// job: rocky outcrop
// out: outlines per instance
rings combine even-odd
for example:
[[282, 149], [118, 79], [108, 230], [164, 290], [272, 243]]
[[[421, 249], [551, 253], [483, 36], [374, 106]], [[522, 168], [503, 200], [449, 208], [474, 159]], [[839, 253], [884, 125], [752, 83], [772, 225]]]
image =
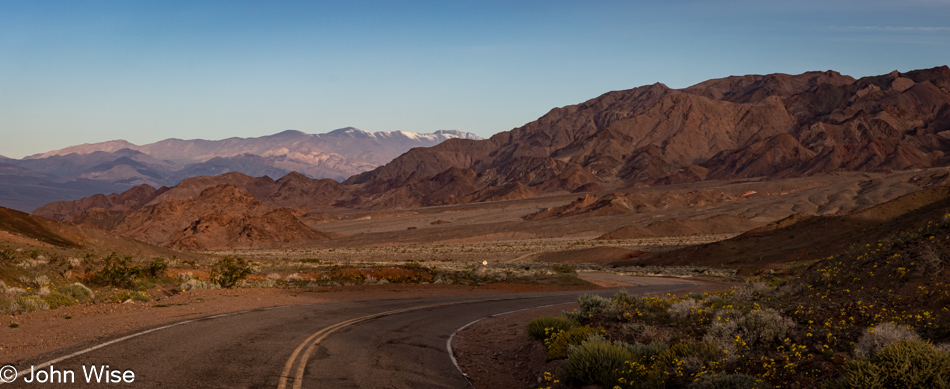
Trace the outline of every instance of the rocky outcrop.
[[[97, 208], [112, 211], [128, 211], [143, 206], [161, 192], [150, 186], [144, 184], [132, 188], [120, 194], [112, 194], [108, 195], [98, 194], [75, 201], [62, 201], [50, 203], [35, 210], [32, 214], [60, 221], [70, 221], [90, 209]], [[168, 190], [164, 187], [163, 191]]]
[[111, 230], [115, 233], [156, 245], [178, 249], [199, 250], [288, 247], [316, 240], [330, 239], [327, 234], [314, 230], [299, 220], [292, 210], [285, 208], [274, 208], [264, 204], [249, 193], [229, 184], [222, 184], [203, 190], [197, 197], [188, 200], [168, 199], [153, 206], [140, 208], [129, 213]]

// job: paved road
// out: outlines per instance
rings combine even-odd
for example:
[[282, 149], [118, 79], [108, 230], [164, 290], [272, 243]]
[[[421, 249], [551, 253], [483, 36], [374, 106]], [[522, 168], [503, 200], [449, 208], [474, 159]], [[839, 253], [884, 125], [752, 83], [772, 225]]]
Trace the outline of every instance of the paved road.
[[[497, 313], [575, 301], [580, 292], [483, 295], [317, 304], [248, 311], [187, 321], [142, 334], [132, 333], [95, 344], [65, 350], [19, 365], [20, 376], [15, 383], [1, 387], [47, 387], [51, 384], [25, 384], [31, 365], [49, 374], [50, 366], [39, 368], [51, 360], [55, 371], [72, 372], [53, 376], [85, 384], [85, 368], [107, 366], [118, 375], [125, 370], [134, 371], [135, 378], [132, 384], [112, 383], [101, 386], [113, 388], [423, 388], [468, 388], [468, 383], [452, 363], [446, 348], [446, 341], [457, 329], [475, 320]], [[684, 280], [634, 279], [640, 286], [626, 288], [633, 293], [664, 292], [693, 285]], [[632, 278], [616, 279], [612, 276], [594, 276], [629, 282]], [[609, 295], [614, 291], [604, 290], [600, 294]]]

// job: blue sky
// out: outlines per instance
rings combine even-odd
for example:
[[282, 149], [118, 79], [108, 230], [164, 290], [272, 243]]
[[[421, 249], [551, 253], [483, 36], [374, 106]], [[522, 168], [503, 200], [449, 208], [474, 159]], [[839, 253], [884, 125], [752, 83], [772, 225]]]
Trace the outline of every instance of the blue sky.
[[457, 129], [487, 136], [529, 123], [555, 107], [579, 103], [606, 92], [660, 82], [679, 89], [707, 79], [743, 74], [786, 73], [833, 69], [856, 77], [940, 66], [950, 63], [950, 0], [774, 1], [444, 1], [422, 2], [372, 1], [0, 1], [0, 155], [17, 158], [70, 145], [121, 139], [141, 145], [170, 137], [215, 139], [269, 135], [289, 128], [316, 134], [351, 125], [368, 131]]

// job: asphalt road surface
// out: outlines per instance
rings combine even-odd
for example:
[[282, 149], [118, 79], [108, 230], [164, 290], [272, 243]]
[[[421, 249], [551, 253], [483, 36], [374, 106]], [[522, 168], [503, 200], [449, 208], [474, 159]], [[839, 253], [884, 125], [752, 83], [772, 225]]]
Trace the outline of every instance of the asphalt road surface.
[[[316, 304], [244, 311], [173, 323], [45, 355], [17, 366], [19, 373], [17, 380], [0, 388], [85, 387], [133, 388], [468, 388], [469, 384], [453, 363], [447, 350], [447, 340], [456, 330], [478, 319], [505, 312], [576, 301], [578, 295], [592, 292], [554, 292], [445, 297]], [[591, 275], [616, 282], [634, 282], [638, 286], [626, 286], [627, 291], [637, 294], [661, 293], [695, 285], [687, 281], [665, 279]], [[94, 367], [102, 375], [87, 377]], [[614, 290], [599, 290], [598, 294], [611, 295]], [[131, 383], [121, 381], [130, 377], [126, 370], [135, 376]], [[87, 379], [99, 385], [87, 385]], [[32, 376], [34, 383], [25, 383]]]

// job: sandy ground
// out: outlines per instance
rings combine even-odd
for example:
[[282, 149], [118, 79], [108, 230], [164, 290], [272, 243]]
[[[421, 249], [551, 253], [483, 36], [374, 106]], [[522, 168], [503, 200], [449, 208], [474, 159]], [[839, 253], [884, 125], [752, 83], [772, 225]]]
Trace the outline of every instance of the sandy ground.
[[796, 213], [828, 215], [877, 204], [920, 189], [910, 182], [916, 177], [946, 173], [946, 167], [885, 173], [840, 172], [805, 177], [771, 180], [746, 179], [723, 181], [707, 181], [694, 183], [641, 188], [631, 188], [620, 191], [633, 194], [675, 196], [701, 191], [719, 192], [733, 200], [722, 202], [692, 204], [681, 207], [659, 205], [656, 209], [596, 216], [570, 217], [551, 220], [525, 221], [522, 217], [549, 208], [568, 204], [584, 195], [562, 193], [527, 199], [419, 208], [398, 212], [393, 210], [352, 214], [343, 220], [311, 222], [313, 228], [341, 236], [335, 240], [318, 242], [314, 248], [330, 247], [335, 248], [381, 245], [454, 244], [559, 238], [563, 239], [588, 240], [627, 225], [644, 226], [656, 221], [671, 219], [703, 219], [719, 215], [734, 215], [761, 222], [775, 221]]

